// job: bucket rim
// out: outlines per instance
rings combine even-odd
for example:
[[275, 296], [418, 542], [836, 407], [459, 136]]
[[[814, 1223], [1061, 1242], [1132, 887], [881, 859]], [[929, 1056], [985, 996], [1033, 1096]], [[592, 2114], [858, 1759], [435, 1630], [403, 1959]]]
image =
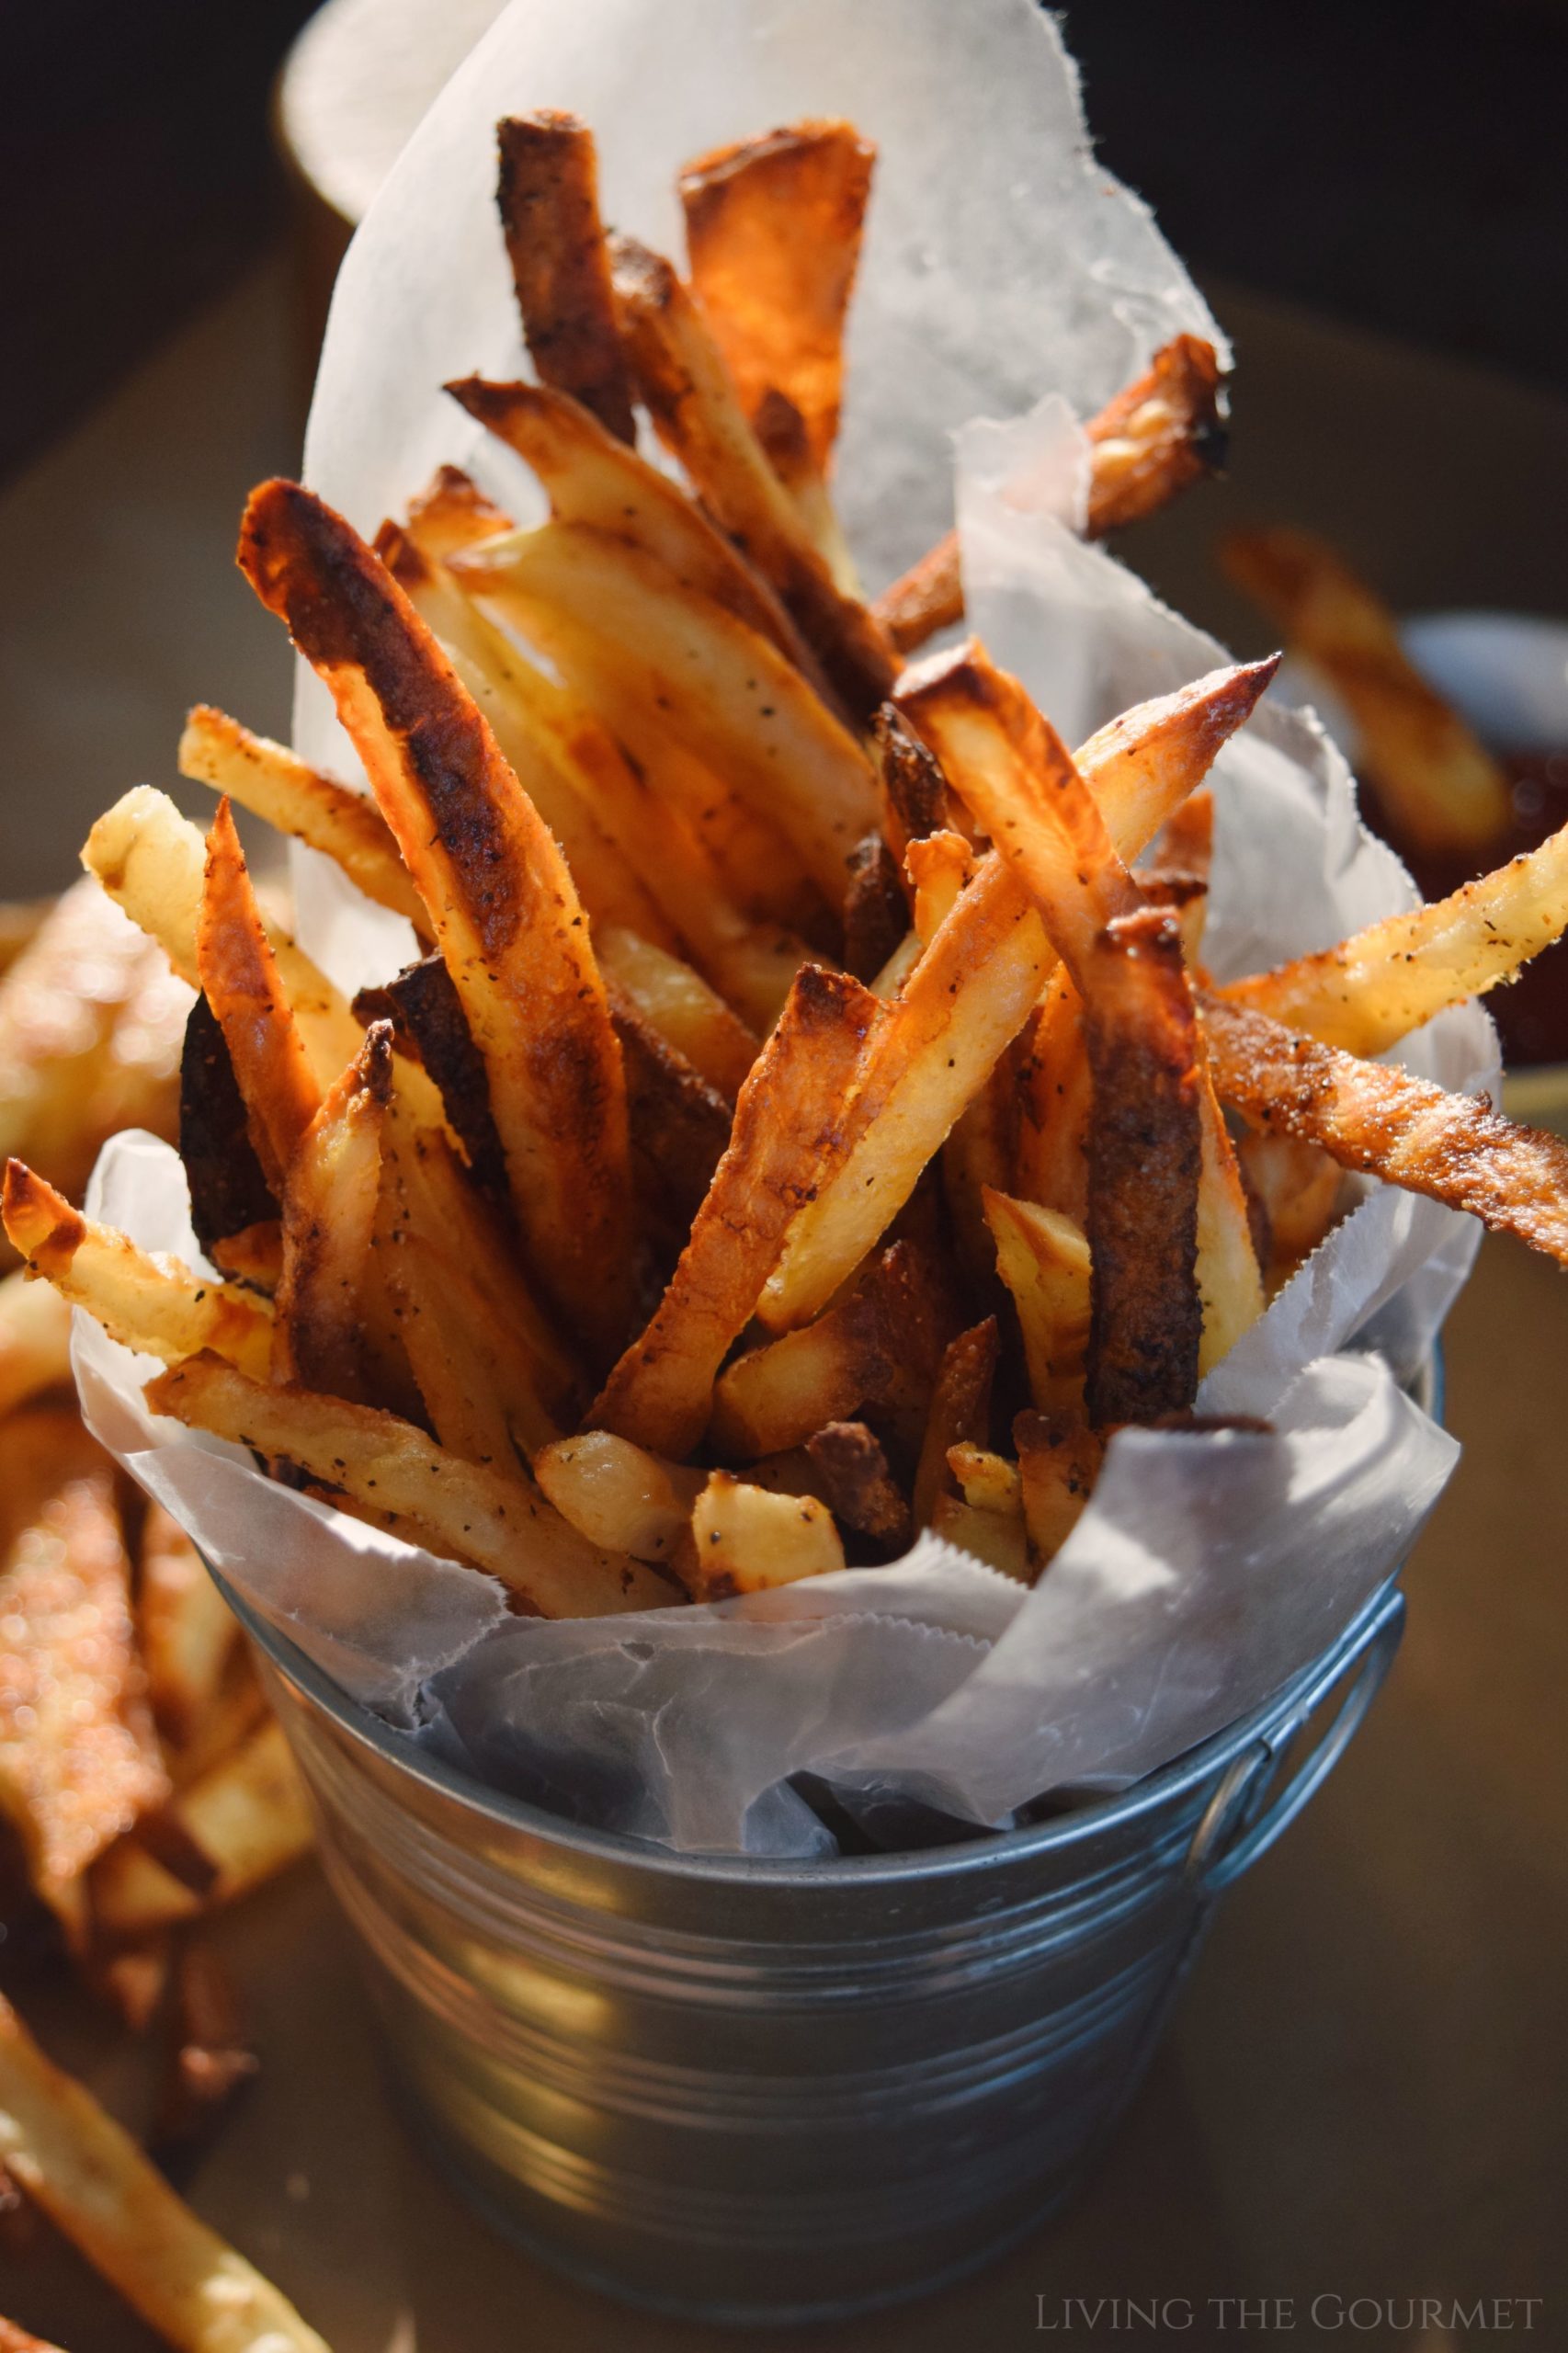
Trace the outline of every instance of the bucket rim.
[[[258, 1614], [209, 1561], [208, 1571], [250, 1638], [302, 1698], [358, 1744], [451, 1802], [506, 1831], [619, 1868], [722, 1887], [797, 1888], [899, 1883], [980, 1872], [1035, 1854], [1065, 1850], [1157, 1810], [1210, 1778], [1294, 1713], [1302, 1697], [1340, 1662], [1347, 1667], [1403, 1571], [1398, 1566], [1328, 1645], [1256, 1708], [1122, 1790], [1090, 1799], [1040, 1823], [1002, 1832], [978, 1827], [973, 1836], [936, 1847], [868, 1855], [792, 1859], [682, 1853], [573, 1822], [529, 1802], [486, 1787], [415, 1745], [361, 1703], [351, 1699], [292, 1643]], [[1440, 1344], [1408, 1385], [1416, 1401], [1439, 1423], [1443, 1418], [1444, 1381]]]

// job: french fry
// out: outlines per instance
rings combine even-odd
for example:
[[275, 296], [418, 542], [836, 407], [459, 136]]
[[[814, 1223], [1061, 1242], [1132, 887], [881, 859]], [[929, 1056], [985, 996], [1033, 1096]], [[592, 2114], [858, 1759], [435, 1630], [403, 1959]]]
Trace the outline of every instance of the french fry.
[[150, 1702], [161, 1733], [177, 1749], [185, 1749], [215, 1709], [239, 1635], [238, 1624], [188, 1537], [160, 1504], [150, 1501], [142, 1534], [137, 1597], [137, 1626]]
[[1344, 1184], [1344, 1170], [1321, 1148], [1290, 1136], [1254, 1130], [1241, 1136], [1236, 1144], [1238, 1162], [1250, 1195], [1259, 1207], [1266, 1232], [1266, 1255], [1273, 1270], [1289, 1269], [1317, 1247], [1331, 1225]]
[[846, 1561], [831, 1512], [815, 1496], [782, 1495], [741, 1482], [718, 1469], [710, 1473], [693, 1508], [691, 1529], [695, 1555], [692, 1597], [706, 1602], [766, 1590], [843, 1568]]
[[728, 1101], [733, 1104], [757, 1055], [758, 1039], [691, 966], [635, 933], [609, 926], [597, 934], [596, 946], [607, 983], [621, 990], [662, 1037]]
[[95, 1924], [108, 1937], [141, 1936], [238, 1900], [310, 1851], [313, 1828], [301, 1781], [280, 1727], [268, 1718], [233, 1751], [183, 1788], [159, 1816], [105, 1854], [93, 1869], [91, 1883]]
[[845, 1094], [883, 1011], [876, 999], [848, 978], [807, 965], [797, 978], [789, 1003], [740, 1092], [731, 1140], [664, 1299], [644, 1332], [624, 1353], [588, 1415], [588, 1420], [676, 1461], [693, 1451], [708, 1424], [715, 1377], [724, 1356], [749, 1319], [790, 1222], [842, 1150]]
[[882, 791], [881, 829], [894, 855], [905, 858], [912, 843], [955, 825], [957, 813], [938, 761], [892, 702], [881, 704], [872, 722], [871, 734], [877, 752]]
[[1205, 995], [1201, 1009], [1220, 1094], [1267, 1130], [1322, 1146], [1344, 1167], [1362, 1170], [1476, 1216], [1492, 1230], [1512, 1233], [1562, 1264], [1568, 1264], [1568, 1142], [1500, 1118], [1477, 1100], [1312, 1040], [1257, 1012]]
[[867, 608], [840, 592], [747, 418], [721, 351], [697, 302], [666, 260], [628, 237], [611, 239], [612, 276], [623, 339], [639, 393], [665, 446], [678, 460], [707, 507], [777, 592], [851, 717], [867, 719], [889, 692], [897, 668], [891, 647]]
[[960, 1441], [949, 1449], [948, 1463], [968, 1506], [978, 1511], [989, 1511], [1015, 1518], [1021, 1517], [1022, 1507], [1018, 1464], [971, 1441]]
[[657, 1606], [669, 1597], [667, 1586], [638, 1563], [591, 1547], [553, 1511], [520, 1469], [506, 1472], [466, 1462], [390, 1414], [332, 1398], [251, 1383], [212, 1357], [202, 1357], [172, 1370], [148, 1386], [151, 1408], [273, 1457], [291, 1461], [319, 1483], [393, 1519], [411, 1543], [433, 1536], [438, 1547], [497, 1575], [525, 1606], [545, 1616], [593, 1616]]
[[1359, 756], [1402, 831], [1421, 848], [1482, 848], [1507, 829], [1510, 814], [1509, 789], [1500, 767], [1460, 716], [1424, 678], [1403, 650], [1392, 614], [1327, 543], [1304, 531], [1278, 529], [1228, 536], [1221, 544], [1221, 561], [1233, 582], [1260, 604], [1302, 658], [1326, 680], [1346, 705], [1359, 737]]
[[934, 1389], [913, 1489], [913, 1513], [917, 1528], [931, 1525], [938, 1502], [949, 1488], [949, 1451], [957, 1443], [985, 1441], [998, 1346], [997, 1322], [993, 1315], [953, 1338], [945, 1349]]
[[3, 1205], [6, 1231], [34, 1274], [47, 1279], [71, 1305], [85, 1307], [122, 1346], [173, 1361], [208, 1348], [255, 1377], [265, 1377], [270, 1356], [272, 1324], [269, 1305], [248, 1291], [202, 1278], [172, 1258], [156, 1261], [141, 1251], [122, 1233], [87, 1220], [21, 1163], [11, 1161], [6, 1169]]
[[1514, 978], [1523, 965], [1568, 929], [1568, 826], [1543, 843], [1441, 900], [1384, 918], [1331, 949], [1225, 985], [1220, 993], [1229, 1003], [1263, 1013], [1326, 1044], [1365, 1057], [1377, 1056], [1440, 1011]]
[[905, 869], [913, 894], [913, 927], [922, 949], [928, 946], [951, 912], [960, 892], [975, 878], [976, 860], [968, 840], [956, 830], [943, 828], [911, 842], [905, 855]]
[[[1090, 446], [1090, 476], [1085, 536], [1092, 540], [1156, 510], [1189, 483], [1223, 464], [1225, 437], [1219, 409], [1220, 379], [1214, 348], [1199, 339], [1184, 334], [1158, 351], [1146, 375], [1122, 390], [1085, 428]], [[949, 533], [876, 600], [873, 610], [901, 654], [913, 652], [939, 630], [961, 620], [964, 608], [957, 531]]]
[[504, 1152], [491, 1108], [484, 1063], [473, 1041], [457, 989], [442, 958], [433, 954], [408, 967], [383, 986], [362, 990], [355, 1000], [355, 1012], [368, 1023], [389, 1019], [405, 1053], [414, 1054], [436, 1086], [448, 1124], [460, 1144], [476, 1185], [492, 1203], [505, 1203], [508, 1192]]
[[930, 1526], [933, 1534], [973, 1555], [1002, 1574], [1022, 1585], [1030, 1582], [1028, 1540], [1021, 1507], [1004, 1510], [979, 1507], [955, 1494], [941, 1494], [937, 1496]]
[[1066, 1422], [1082, 1417], [1091, 1311], [1091, 1256], [1086, 1235], [1069, 1219], [1030, 1201], [1014, 1199], [987, 1188], [983, 1197], [985, 1219], [994, 1239], [996, 1268], [1012, 1295], [1022, 1334], [1031, 1393], [1037, 1408]]
[[0, 1998], [0, 2157], [44, 2212], [150, 2325], [186, 2353], [324, 2353], [329, 2349], [278, 2290], [191, 2212], [133, 2142], [77, 2082], [50, 2064], [8, 2003]]
[[1104, 1454], [1104, 1436], [1084, 1426], [1063, 1426], [1037, 1412], [1025, 1412], [1015, 1418], [1013, 1435], [1017, 1449], [1024, 1517], [1030, 1544], [1040, 1562], [1047, 1565], [1070, 1535], [1091, 1495]]
[[845, 967], [869, 985], [901, 947], [907, 934], [909, 913], [897, 863], [880, 831], [869, 833], [851, 854], [849, 886], [843, 911]]
[[911, 1533], [910, 1506], [892, 1475], [881, 1443], [862, 1421], [831, 1421], [811, 1435], [802, 1449], [816, 1483], [813, 1489], [827, 1505], [841, 1526], [873, 1540], [891, 1554], [905, 1549]]
[[281, 1241], [277, 1226], [280, 1208], [252, 1141], [248, 1115], [223, 1031], [204, 995], [198, 995], [187, 1021], [179, 1086], [179, 1154], [187, 1174], [193, 1228], [204, 1252], [227, 1271], [232, 1271], [230, 1244], [239, 1236], [273, 1227], [267, 1289], [275, 1288]]
[[806, 424], [792, 401], [774, 388], [765, 394], [751, 421], [770, 466], [793, 500], [808, 539], [823, 561], [835, 587], [845, 597], [864, 605], [865, 600], [858, 569], [830, 494], [825, 472], [814, 451]]
[[877, 1269], [853, 1292], [813, 1322], [734, 1360], [717, 1381], [710, 1435], [714, 1449], [733, 1461], [771, 1454], [801, 1443], [825, 1421], [847, 1419], [865, 1404], [880, 1403], [893, 1392], [901, 1372], [898, 1333], [890, 1315]]
[[[492, 1105], [523, 1231], [540, 1280], [601, 1351], [618, 1343], [630, 1301], [630, 1176], [625, 1092], [619, 1051], [578, 897], [559, 850], [499, 754], [494, 736], [401, 589], [345, 522], [299, 486], [277, 481], [252, 494], [242, 536], [240, 563], [264, 603], [285, 618], [306, 656], [325, 678], [423, 899], [489, 1074]], [[549, 1048], [534, 1051], [518, 1029], [522, 1005]]]
[[611, 989], [612, 1017], [622, 1049], [634, 1161], [642, 1200], [658, 1205], [683, 1242], [730, 1140], [732, 1108], [643, 1017], [631, 999]]
[[0, 1419], [50, 1389], [67, 1386], [71, 1380], [70, 1353], [71, 1322], [67, 1302], [46, 1283], [29, 1281], [24, 1270], [18, 1267], [0, 1280]]
[[1151, 1420], [1191, 1406], [1199, 1375], [1203, 1318], [1197, 1262], [1202, 1152], [1202, 1084], [1196, 1018], [1176, 922], [1167, 910], [1150, 907], [1114, 918], [1093, 949], [1095, 978], [1084, 986], [1084, 1028], [1093, 1093], [1089, 1136], [1088, 1238], [1092, 1261], [1091, 1317], [1085, 1386], [1091, 1425]]
[[[756, 1310], [769, 1330], [786, 1329], [815, 1314], [872, 1246], [910, 1194], [919, 1174], [1033, 1008], [1055, 960], [1040, 922], [997, 853], [992, 852], [915, 967], [863, 1066], [854, 1100], [846, 1108], [846, 1148], [841, 1162], [798, 1213]], [[1278, 667], [1271, 662], [1211, 674], [1176, 694], [1139, 707], [1099, 733], [1077, 756], [1076, 765], [1099, 799], [1112, 841], [1122, 857], [1135, 856], [1202, 778], [1221, 743], [1245, 718]]]
[[208, 2141], [237, 2095], [257, 2072], [258, 2059], [246, 2036], [233, 1983], [211, 1945], [199, 1939], [184, 1945], [176, 1972], [176, 2039], [161, 2109], [153, 2128], [153, 2145], [162, 2163], [187, 2162]]
[[499, 170], [497, 201], [528, 350], [542, 381], [579, 401], [628, 445], [636, 440], [629, 380], [619, 335], [598, 208], [597, 153], [592, 133], [579, 118], [562, 111], [541, 110], [498, 123]]
[[109, 1462], [83, 1436], [55, 1491], [0, 1557], [0, 1807], [19, 1837], [31, 1885], [79, 1946], [86, 1929], [85, 1875], [96, 1858], [168, 1793], [168, 1779], [158, 1752], [131, 1612], [130, 1579]]
[[229, 803], [222, 800], [210, 833], [197, 946], [201, 992], [221, 1027], [247, 1114], [251, 1140], [272, 1193], [280, 1196], [286, 1173], [321, 1102], [321, 1094], [257, 908]]
[[1020, 1124], [1018, 1040], [1005, 1051], [983, 1086], [960, 1116], [941, 1152], [941, 1177], [960, 1259], [971, 1280], [987, 1288], [995, 1274], [995, 1249], [984, 1213], [983, 1196], [987, 1188], [1005, 1192], [1015, 1184]]
[[535, 1459], [534, 1471], [541, 1490], [565, 1519], [593, 1543], [651, 1563], [675, 1564], [684, 1560], [693, 1506], [705, 1483], [705, 1472], [670, 1462], [607, 1431], [591, 1429], [545, 1447]]
[[374, 801], [311, 768], [286, 747], [255, 733], [211, 705], [197, 705], [190, 710], [176, 756], [180, 775], [204, 784], [270, 823], [276, 829], [330, 857], [369, 898], [426, 929], [426, 911]]
[[1084, 1226], [1087, 1217], [1087, 1142], [1090, 1109], [1090, 1072], [1083, 1040], [1081, 999], [1071, 979], [1059, 968], [1025, 1030], [1022, 1042], [1021, 1109], [1018, 1136], [1018, 1190], [1025, 1197]]
[[844, 324], [855, 277], [877, 151], [850, 122], [812, 119], [712, 151], [687, 163], [678, 177], [693, 290], [735, 384], [743, 408], [754, 422], [770, 391], [784, 395], [801, 417], [816, 467], [825, 474], [836, 437], [842, 395]]
[[[818, 682], [813, 658], [775, 595], [679, 487], [603, 427], [582, 405], [543, 386], [494, 382], [473, 376], [444, 387], [461, 407], [522, 458], [538, 475], [558, 520], [585, 524], [629, 541], [663, 564], [684, 585], [720, 605], [772, 642], [783, 656]], [[490, 541], [490, 553], [504, 562], [503, 547]]]
[[272, 1370], [278, 1381], [362, 1401], [367, 1393], [363, 1348], [364, 1303], [381, 1185], [382, 1138], [392, 1086], [391, 1023], [373, 1024], [357, 1058], [322, 1100], [288, 1167], [283, 1192], [281, 1274], [275, 1303]]
[[1195, 1270], [1202, 1321], [1197, 1370], [1200, 1380], [1217, 1365], [1263, 1313], [1267, 1303], [1263, 1276], [1254, 1239], [1249, 1204], [1236, 1154], [1219, 1105], [1206, 1053], [1200, 1053], [1198, 1072], [1201, 1162], [1198, 1196]]
[[540, 649], [640, 757], [639, 712], [733, 784], [759, 813], [781, 825], [830, 905], [841, 908], [847, 888], [849, 853], [876, 820], [875, 792], [869, 763], [849, 733], [769, 642], [721, 606], [686, 587], [660, 563], [629, 542], [584, 525], [553, 522], [504, 541], [502, 562], [482, 547], [452, 560], [457, 574]]

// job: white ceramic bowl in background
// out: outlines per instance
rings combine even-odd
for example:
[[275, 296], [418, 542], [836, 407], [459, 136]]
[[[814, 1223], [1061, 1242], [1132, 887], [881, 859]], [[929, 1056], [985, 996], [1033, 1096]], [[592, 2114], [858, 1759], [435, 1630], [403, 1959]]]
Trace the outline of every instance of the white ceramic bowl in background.
[[[1401, 622], [1401, 637], [1414, 663], [1492, 747], [1502, 752], [1568, 749], [1568, 622], [1492, 610], [1466, 610], [1419, 615]], [[1511, 1071], [1505, 1080], [1505, 1107], [1512, 1116], [1568, 1133], [1568, 1063], [1549, 1063]], [[1350, 755], [1354, 733], [1337, 700], [1300, 665], [1286, 663], [1278, 687], [1283, 700], [1312, 702], [1335, 740]]]

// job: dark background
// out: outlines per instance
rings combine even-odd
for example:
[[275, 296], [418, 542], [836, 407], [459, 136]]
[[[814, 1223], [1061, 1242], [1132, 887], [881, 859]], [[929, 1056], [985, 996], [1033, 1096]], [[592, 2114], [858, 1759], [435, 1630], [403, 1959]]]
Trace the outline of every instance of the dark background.
[[[1568, 0], [1070, 0], [1063, 12], [1102, 158], [1153, 203], [1167, 235], [1196, 268], [1441, 349], [1478, 357], [1535, 381], [1568, 382]], [[272, 76], [310, 6], [295, 0], [0, 0], [0, 305], [10, 364], [0, 375], [0, 477], [44, 447], [280, 231], [286, 199], [267, 118]]]

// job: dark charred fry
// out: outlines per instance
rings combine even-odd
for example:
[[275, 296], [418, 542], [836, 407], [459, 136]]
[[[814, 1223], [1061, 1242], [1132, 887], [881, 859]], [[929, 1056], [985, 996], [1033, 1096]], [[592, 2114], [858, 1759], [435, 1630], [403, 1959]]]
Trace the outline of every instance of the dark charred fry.
[[631, 1209], [624, 1076], [583, 907], [559, 849], [500, 753], [492, 732], [398, 584], [342, 518], [297, 485], [275, 481], [252, 494], [242, 534], [240, 563], [263, 602], [287, 620], [297, 643], [326, 680], [426, 907], [484, 1063], [519, 1225], [540, 1282], [601, 1355], [611, 1354], [625, 1332], [632, 1290]]
[[820, 1493], [842, 1526], [870, 1538], [892, 1553], [905, 1549], [911, 1530], [910, 1506], [891, 1474], [882, 1446], [863, 1422], [832, 1422], [807, 1438], [803, 1449], [815, 1473]]
[[180, 1073], [178, 1147], [188, 1182], [193, 1226], [199, 1244], [210, 1255], [215, 1245], [252, 1226], [278, 1219], [279, 1207], [251, 1142], [246, 1113], [223, 1032], [204, 995], [199, 995], [187, 1018]]
[[675, 1461], [696, 1448], [709, 1421], [714, 1380], [723, 1357], [750, 1317], [791, 1217], [843, 1154], [845, 1102], [866, 1044], [884, 1015], [881, 1003], [849, 977], [807, 964], [797, 976], [787, 1006], [739, 1095], [731, 1140], [664, 1299], [648, 1326], [622, 1357], [587, 1417], [588, 1426], [610, 1429]]
[[355, 1015], [367, 1022], [390, 1017], [403, 1050], [411, 1051], [437, 1086], [448, 1120], [462, 1145], [476, 1184], [491, 1201], [504, 1205], [507, 1199], [505, 1157], [491, 1109], [489, 1087], [483, 1059], [473, 1042], [459, 994], [440, 956], [435, 954], [419, 960], [381, 988], [362, 990], [354, 1001]]
[[1168, 911], [1150, 907], [1108, 924], [1095, 954], [1094, 987], [1085, 995], [1083, 1019], [1093, 1086], [1089, 1142], [1088, 1229], [1093, 1270], [1085, 1398], [1094, 1427], [1148, 1420], [1189, 1408], [1197, 1387], [1202, 1318], [1196, 1275], [1201, 1131], [1197, 1029], [1177, 927]]
[[894, 703], [883, 703], [875, 713], [870, 732], [878, 755], [884, 806], [884, 832], [894, 855], [902, 858], [911, 842], [953, 827], [953, 802], [938, 759], [910, 726]]
[[[1094, 540], [1157, 510], [1187, 483], [1223, 465], [1226, 440], [1219, 411], [1220, 376], [1213, 348], [1199, 339], [1184, 334], [1157, 353], [1148, 373], [1114, 398], [1085, 428], [1092, 449], [1085, 537]], [[901, 654], [913, 652], [940, 630], [959, 622], [965, 613], [957, 532], [950, 532], [875, 600], [872, 609]]]
[[250, 1138], [270, 1189], [279, 1195], [290, 1160], [320, 1104], [320, 1092], [255, 898], [227, 798], [221, 801], [208, 839], [204, 886], [196, 938], [201, 987], [228, 1046], [233, 1074], [246, 1108]]
[[1000, 1342], [995, 1316], [990, 1316], [949, 1342], [938, 1369], [914, 1486], [914, 1517], [916, 1527], [930, 1526], [939, 1496], [952, 1490], [947, 1456], [952, 1446], [966, 1442], [984, 1444], [988, 1437], [991, 1394]]
[[640, 1193], [659, 1202], [683, 1241], [703, 1201], [730, 1138], [733, 1113], [722, 1096], [645, 1020], [625, 993], [611, 991], [611, 1011], [625, 1065], [633, 1156], [640, 1177]]
[[848, 121], [803, 121], [694, 158], [678, 177], [693, 285], [735, 381], [746, 413], [754, 417], [770, 388], [786, 396], [802, 419], [817, 467], [825, 472], [836, 436], [843, 380], [843, 327], [857, 266], [876, 151]]
[[616, 437], [630, 444], [636, 440], [631, 387], [617, 327], [597, 196], [597, 152], [592, 133], [577, 117], [562, 111], [543, 110], [503, 120], [497, 126], [499, 162], [497, 200], [528, 347], [542, 381], [583, 402]]
[[844, 907], [844, 965], [858, 979], [869, 983], [875, 979], [904, 938], [909, 927], [909, 911], [898, 865], [880, 831], [868, 835], [850, 856], [850, 885]]
[[1361, 1170], [1475, 1216], [1493, 1230], [1508, 1233], [1568, 1266], [1568, 1142], [1501, 1118], [1476, 1098], [1452, 1095], [1431, 1083], [1309, 1040], [1260, 1014], [1204, 995], [1201, 1009], [1220, 1093], [1265, 1129], [1322, 1146], [1342, 1167]]

